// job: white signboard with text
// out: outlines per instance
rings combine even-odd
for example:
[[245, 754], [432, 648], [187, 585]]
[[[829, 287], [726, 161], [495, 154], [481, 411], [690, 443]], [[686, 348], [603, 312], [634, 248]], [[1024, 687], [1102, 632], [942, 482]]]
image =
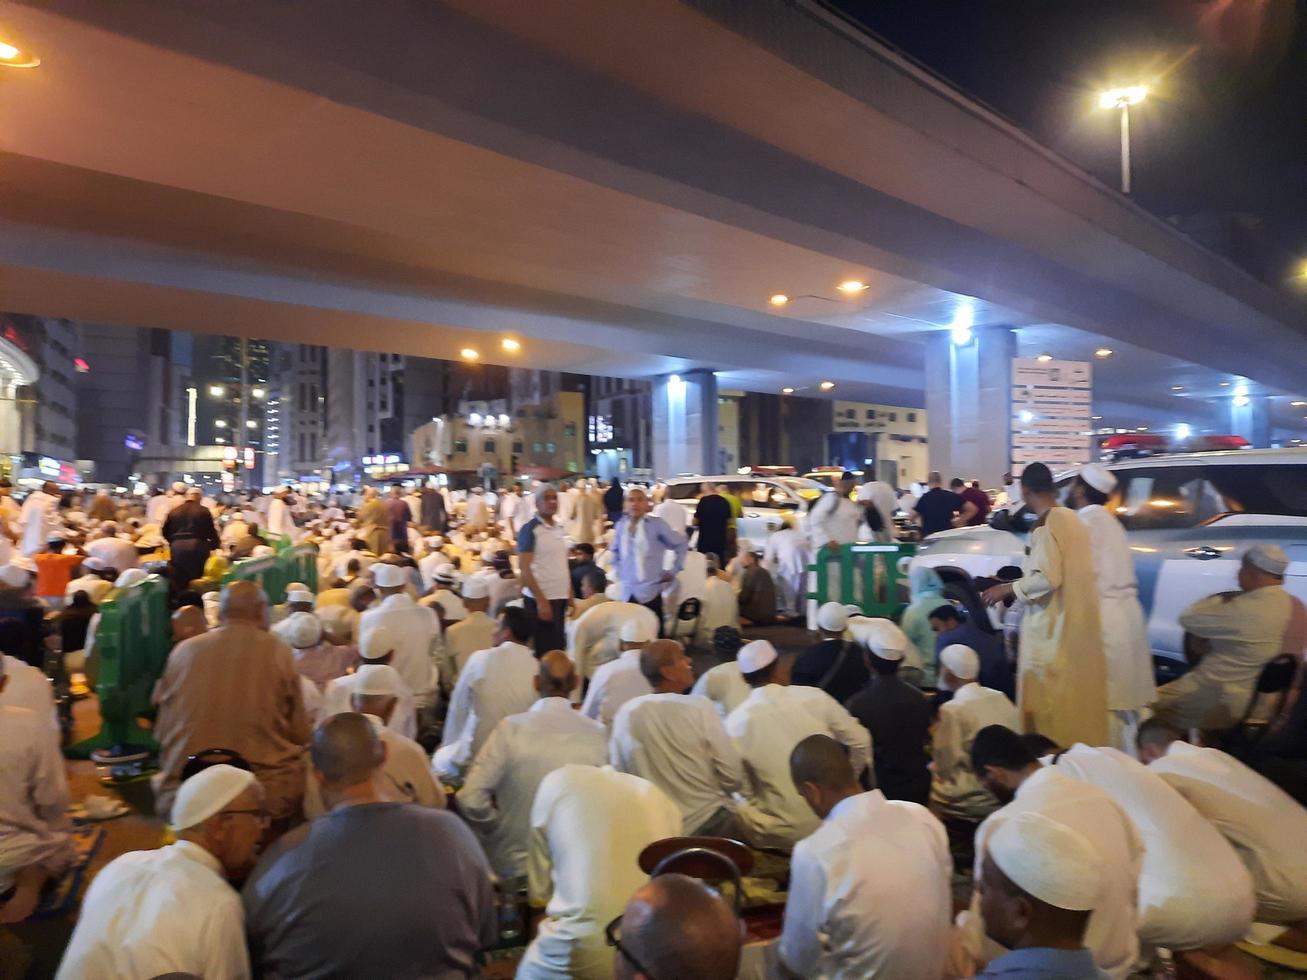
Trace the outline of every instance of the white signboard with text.
[[1026, 464], [1038, 461], [1058, 467], [1087, 463], [1091, 461], [1092, 367], [1091, 363], [1017, 357], [1012, 363], [1011, 418], [1011, 470], [1018, 475]]

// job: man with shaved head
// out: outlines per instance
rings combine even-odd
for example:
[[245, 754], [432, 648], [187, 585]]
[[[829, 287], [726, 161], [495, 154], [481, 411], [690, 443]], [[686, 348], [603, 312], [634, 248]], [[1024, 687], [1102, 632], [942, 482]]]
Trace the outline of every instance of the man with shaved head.
[[823, 823], [794, 847], [789, 895], [779, 950], [782, 963], [797, 976], [902, 977], [937, 977], [943, 974], [951, 926], [951, 884], [952, 862], [943, 825], [922, 806], [912, 802], [887, 800], [879, 790], [861, 791], [844, 747], [827, 735], [815, 734], [801, 740], [790, 753], [790, 771], [796, 789]]
[[568, 697], [578, 684], [574, 665], [565, 653], [556, 649], [542, 656], [534, 686], [540, 697], [528, 711], [508, 716], [498, 723], [474, 760], [457, 798], [459, 810], [479, 834], [496, 874], [505, 880], [526, 876], [531, 806], [540, 782], [555, 769], [570, 763], [602, 767], [608, 760], [605, 727], [573, 710]]
[[732, 980], [738, 973], [743, 936], [742, 925], [722, 897], [702, 882], [681, 874], [665, 874], [653, 879], [638, 889], [627, 904], [615, 936], [616, 953], [614, 967], [617, 980], [651, 980], [663, 977], [694, 977], [698, 980]]
[[201, 634], [207, 631], [208, 625], [202, 608], [194, 606], [183, 606], [174, 612], [171, 619], [172, 629], [172, 637], [174, 645]]
[[388, 977], [396, 976], [469, 977], [477, 974], [476, 953], [498, 939], [491, 872], [471, 831], [449, 812], [388, 800], [384, 785], [385, 747], [366, 715], [347, 712], [330, 718], [314, 732], [310, 753], [313, 773], [328, 813], [283, 837], [262, 861], [243, 891], [247, 933], [256, 975]]
[[171, 652], [155, 693], [159, 711], [155, 732], [160, 744], [161, 785], [156, 789], [156, 812], [166, 813], [170, 807], [188, 756], [215, 745], [234, 750], [249, 760], [267, 794], [266, 809], [275, 826], [285, 827], [299, 814], [304, 785], [302, 753], [310, 734], [291, 648], [267, 631], [267, 600], [261, 588], [253, 582], [235, 582], [223, 589], [219, 627], [181, 641]]

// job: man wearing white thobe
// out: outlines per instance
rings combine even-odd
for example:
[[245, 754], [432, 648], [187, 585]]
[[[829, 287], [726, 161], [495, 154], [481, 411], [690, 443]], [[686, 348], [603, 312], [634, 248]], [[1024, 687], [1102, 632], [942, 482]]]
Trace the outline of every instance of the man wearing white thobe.
[[7, 706], [31, 710], [40, 718], [47, 720], [51, 727], [58, 728], [58, 720], [53, 685], [49, 677], [40, 669], [7, 654], [0, 653], [0, 707]]
[[750, 696], [752, 690], [744, 680], [738, 662], [733, 660], [713, 667], [700, 676], [693, 686], [692, 693], [708, 698], [714, 705], [719, 715], [723, 720]]
[[809, 549], [803, 535], [794, 527], [793, 518], [787, 515], [781, 528], [769, 535], [764, 547], [763, 564], [777, 581], [782, 613], [792, 616], [800, 614], [806, 603], [805, 581], [809, 559]]
[[600, 665], [617, 658], [620, 652], [621, 634], [624, 624], [638, 619], [652, 626], [655, 637], [661, 629], [658, 617], [647, 608], [636, 603], [614, 601], [594, 606], [575, 620], [569, 639], [568, 652], [583, 679], [591, 677]]
[[373, 579], [382, 597], [382, 601], [361, 613], [358, 628], [358, 641], [363, 646], [372, 631], [383, 627], [389, 631], [396, 643], [395, 657], [392, 663], [416, 699], [420, 709], [434, 702], [438, 673], [434, 664], [441, 636], [439, 619], [431, 609], [418, 605], [406, 591], [409, 584], [409, 570], [398, 565], [379, 563], [372, 567]]
[[83, 549], [88, 556], [92, 556], [105, 563], [105, 566], [120, 573], [137, 567], [139, 556], [133, 543], [129, 540], [117, 536], [117, 525], [107, 523], [100, 528], [102, 536], [87, 542]]
[[652, 693], [652, 688], [640, 670], [641, 655], [645, 647], [658, 636], [651, 622], [642, 617], [632, 619], [622, 625], [620, 636], [622, 651], [617, 659], [600, 665], [593, 677], [581, 709], [583, 715], [604, 724], [606, 730], [610, 730], [614, 719], [623, 705], [634, 698]]
[[457, 796], [459, 811], [478, 833], [494, 872], [504, 880], [526, 877], [531, 828], [531, 807], [540, 784], [549, 773], [568, 764], [601, 767], [607, 763], [607, 735], [601, 725], [576, 713], [568, 699], [577, 681], [574, 669], [566, 657], [554, 651], [543, 656], [535, 683], [541, 697], [527, 711], [500, 720], [478, 753]]
[[181, 503], [181, 495], [185, 489], [185, 484], [175, 484], [167, 492], [154, 495], [147, 502], [145, 510], [146, 523], [152, 523], [161, 526], [172, 509]]
[[[338, 714], [353, 711], [353, 696], [359, 681], [359, 673], [369, 664], [392, 665], [398, 641], [388, 629], [374, 629], [366, 642], [358, 647], [360, 659], [357, 672], [330, 680], [324, 691], [318, 721], [323, 721]], [[386, 721], [387, 728], [408, 739], [414, 739], [417, 734], [416, 708], [412, 692], [403, 681], [401, 676], [396, 706]]]
[[1139, 600], [1134, 564], [1123, 525], [1105, 506], [1118, 483], [1114, 475], [1100, 464], [1091, 464], [1081, 469], [1069, 492], [1068, 500], [1089, 533], [1098, 592], [1104, 656], [1106, 660], [1110, 744], [1133, 755], [1140, 710], [1151, 704], [1156, 696], [1153, 667], [1144, 614]]
[[604, 930], [622, 912], [629, 896], [648, 879], [637, 863], [640, 852], [655, 841], [681, 834], [682, 819], [679, 809], [660, 789], [643, 779], [605, 767], [569, 764], [553, 771], [542, 780], [530, 811], [531, 834], [528, 857], [529, 896], [533, 907], [545, 906], [545, 917], [518, 967], [517, 980], [609, 980], [613, 975], [613, 951], [606, 942]]
[[703, 584], [700, 614], [695, 640], [696, 646], [711, 648], [716, 630], [724, 626], [738, 629], [739, 623], [738, 597], [731, 583], [719, 577], [714, 570], [710, 570]]
[[25, 499], [19, 514], [18, 529], [21, 535], [21, 552], [25, 557], [45, 551], [55, 532], [61, 529], [58, 508], [60, 499], [56, 484], [47, 481], [40, 490], [34, 491]]
[[267, 530], [271, 533], [281, 535], [292, 542], [298, 541], [299, 531], [295, 523], [288, 503], [289, 491], [283, 491], [275, 495], [268, 504], [267, 519]]
[[497, 624], [487, 612], [490, 605], [490, 594], [488, 581], [478, 576], [474, 576], [465, 581], [461, 598], [465, 613], [458, 621], [451, 624], [444, 633], [440, 666], [441, 683], [445, 690], [451, 690], [470, 657], [476, 652], [493, 646]]
[[[895, 529], [893, 517], [898, 505], [897, 495], [892, 487], [884, 481], [875, 480], [862, 484], [857, 491], [857, 502], [865, 507], [874, 507], [880, 516], [881, 529], [872, 531], [873, 540], [885, 543], [892, 543], [895, 539]], [[868, 520], [869, 530], [872, 523]]]
[[859, 528], [863, 518], [862, 511], [849, 497], [854, 487], [855, 480], [851, 473], [845, 473], [836, 481], [834, 491], [823, 495], [812, 504], [807, 516], [806, 529], [814, 554], [824, 548], [832, 548], [857, 541]]
[[652, 515], [661, 519], [674, 531], [683, 537], [687, 537], [687, 531], [689, 520], [689, 510], [676, 500], [666, 499], [652, 508]]

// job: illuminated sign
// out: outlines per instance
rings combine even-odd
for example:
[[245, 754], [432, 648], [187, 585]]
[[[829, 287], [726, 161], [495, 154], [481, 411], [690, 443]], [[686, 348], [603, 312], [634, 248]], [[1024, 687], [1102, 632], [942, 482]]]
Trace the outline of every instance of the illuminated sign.
[[127, 449], [134, 452], [138, 452], [144, 450], [144, 439], [139, 435], [129, 433], [124, 440], [124, 444]]
[[601, 444], [613, 442], [614, 432], [611, 416], [588, 416], [588, 436], [590, 444]]

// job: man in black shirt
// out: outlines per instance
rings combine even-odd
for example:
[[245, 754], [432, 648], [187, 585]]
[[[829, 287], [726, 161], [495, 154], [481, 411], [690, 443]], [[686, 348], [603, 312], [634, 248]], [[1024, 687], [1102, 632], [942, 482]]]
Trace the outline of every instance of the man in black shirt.
[[953, 517], [962, 510], [964, 501], [958, 495], [942, 488], [942, 475], [938, 472], [931, 472], [929, 476], [929, 489], [917, 502], [914, 512], [919, 523], [923, 539], [932, 534], [952, 528]]
[[573, 545], [569, 562], [570, 572], [574, 594], [579, 597], [582, 593], [581, 587], [586, 576], [596, 572], [604, 583], [596, 591], [603, 592], [607, 587], [607, 580], [603, 570], [599, 568], [594, 559], [595, 550], [593, 545], [585, 542], [581, 542]]
[[695, 548], [701, 553], [717, 555], [719, 567], [725, 564], [725, 554], [727, 543], [727, 531], [731, 516], [731, 509], [727, 500], [709, 483], [703, 483], [702, 494], [697, 504], [693, 519], [694, 526], [699, 530]]
[[164, 523], [162, 532], [170, 547], [170, 562], [175, 595], [188, 587], [190, 582], [203, 576], [205, 564], [211, 552], [222, 547], [210, 511], [201, 502], [203, 494], [201, 488], [193, 487], [186, 492], [184, 502], [170, 511]]
[[819, 609], [817, 619], [822, 638], [820, 642], [804, 651], [796, 660], [792, 668], [792, 684], [819, 687], [840, 703], [846, 702], [865, 686], [869, 678], [868, 670], [861, 652], [856, 646], [845, 642], [843, 636], [849, 616], [843, 606], [835, 602], [828, 602]]

